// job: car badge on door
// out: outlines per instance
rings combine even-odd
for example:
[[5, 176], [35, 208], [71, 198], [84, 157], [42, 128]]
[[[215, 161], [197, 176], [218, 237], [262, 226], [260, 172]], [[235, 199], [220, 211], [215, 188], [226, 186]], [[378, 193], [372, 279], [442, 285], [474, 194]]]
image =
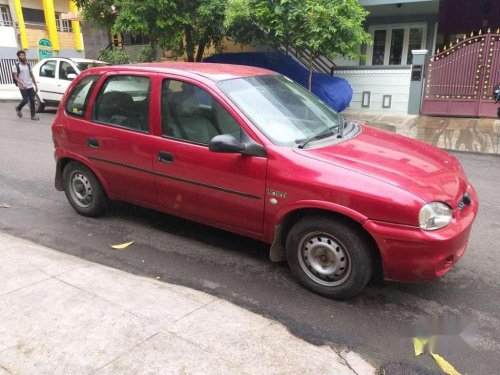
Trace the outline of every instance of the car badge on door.
[[267, 194], [272, 196], [277, 197], [285, 198], [287, 197], [287, 193], [281, 192], [275, 190], [269, 189], [267, 189]]

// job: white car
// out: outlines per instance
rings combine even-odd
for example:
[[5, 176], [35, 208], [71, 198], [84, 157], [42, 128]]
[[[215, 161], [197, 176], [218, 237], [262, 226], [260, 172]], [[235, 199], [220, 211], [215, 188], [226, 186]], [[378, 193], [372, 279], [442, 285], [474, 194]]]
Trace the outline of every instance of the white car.
[[73, 80], [83, 71], [89, 68], [110, 65], [106, 62], [95, 60], [79, 58], [66, 58], [59, 57], [44, 59], [38, 62], [32, 69], [38, 88], [36, 103], [36, 112], [42, 112], [46, 106], [52, 106], [57, 107], [62, 99], [63, 95]]

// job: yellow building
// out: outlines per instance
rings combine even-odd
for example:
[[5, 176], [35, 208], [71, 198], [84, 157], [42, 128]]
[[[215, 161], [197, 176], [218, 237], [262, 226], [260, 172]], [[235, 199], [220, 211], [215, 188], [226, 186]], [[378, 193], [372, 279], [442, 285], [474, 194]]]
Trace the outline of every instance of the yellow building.
[[76, 15], [77, 11], [75, 3], [71, 0], [0, 0], [0, 59], [15, 59], [17, 50], [22, 49], [26, 51], [29, 60], [38, 60], [49, 56], [72, 57], [85, 57], [83, 42], [79, 20], [69, 20], [67, 16]]

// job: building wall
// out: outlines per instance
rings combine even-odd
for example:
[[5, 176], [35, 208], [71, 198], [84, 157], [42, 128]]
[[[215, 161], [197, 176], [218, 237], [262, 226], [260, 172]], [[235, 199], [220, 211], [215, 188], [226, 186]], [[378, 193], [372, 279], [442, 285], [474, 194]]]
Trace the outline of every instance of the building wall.
[[0, 27], [0, 39], [1, 43], [0, 50], [0, 58], [14, 58], [18, 48], [15, 29], [12, 27]]
[[[236, 43], [229, 39], [224, 39], [221, 46], [222, 52], [228, 53], [247, 52], [254, 52], [258, 49], [256, 47], [248, 45], [240, 45]], [[124, 49], [130, 57], [131, 62], [137, 61], [137, 57], [141, 49], [149, 45], [124, 45]], [[187, 56], [171, 56], [167, 51], [165, 54], [167, 59], [172, 60], [183, 61], [187, 61]], [[205, 49], [203, 57], [204, 58], [208, 57], [218, 52], [213, 46], [209, 46], [211, 47]], [[158, 57], [160, 60], [163, 56], [163, 52], [158, 50]]]
[[450, 41], [455, 42], [457, 34], [465, 34], [469, 35], [472, 32], [477, 33], [481, 28], [485, 33], [489, 27], [493, 32], [500, 28], [500, 0], [441, 0], [439, 10], [438, 45], [442, 50], [443, 44], [449, 44]]
[[[407, 113], [408, 108], [410, 85], [410, 78], [411, 69], [408, 67], [377, 68], [371, 67], [347, 67], [335, 69], [334, 75], [346, 79], [351, 85], [353, 89], [353, 97], [349, 108], [357, 110], [384, 111], [398, 113]], [[386, 104], [390, 104], [390, 108], [383, 108], [384, 96], [386, 96]], [[363, 106], [363, 92], [365, 94], [366, 106]]]
[[107, 31], [93, 23], [83, 22], [82, 21], [81, 26], [82, 34], [84, 38], [85, 52], [86, 57], [92, 59], [97, 59], [99, 56], [99, 51], [107, 47], [110, 41], [109, 35]]
[[[13, 27], [0, 27], [0, 58], [12, 58], [20, 47], [19, 36], [19, 30]], [[38, 43], [40, 39], [50, 39], [46, 25], [43, 24], [37, 25], [27, 23], [26, 28], [29, 48], [26, 50], [28, 59], [38, 59]], [[53, 51], [54, 56], [71, 57], [85, 57], [85, 52], [76, 50], [75, 34], [72, 32], [58, 32], [59, 45], [60, 51]], [[69, 12], [69, 0], [53, 0], [55, 13], [65, 13]], [[41, 0], [21, 0], [21, 7], [27, 8], [43, 10], [43, 4]], [[0, 0], [0, 4], [4, 4], [9, 5], [12, 20], [16, 23], [18, 22], [13, 1], [11, 0]]]
[[[340, 58], [334, 61], [337, 65], [333, 75], [346, 79], [351, 85], [353, 89], [353, 97], [349, 109], [373, 111], [383, 111], [387, 113], [407, 113], [410, 98], [411, 66], [407, 65], [369, 66], [364, 59], [352, 60]], [[432, 54], [435, 38], [438, 15], [434, 13], [427, 14], [405, 14], [396, 16], [368, 17], [366, 23], [367, 30], [372, 26], [378, 26], [408, 24], [426, 24], [425, 48]], [[362, 48], [361, 52], [366, 56], [367, 52], [366, 48]], [[390, 108], [384, 108], [384, 104], [388, 105], [390, 100]]]

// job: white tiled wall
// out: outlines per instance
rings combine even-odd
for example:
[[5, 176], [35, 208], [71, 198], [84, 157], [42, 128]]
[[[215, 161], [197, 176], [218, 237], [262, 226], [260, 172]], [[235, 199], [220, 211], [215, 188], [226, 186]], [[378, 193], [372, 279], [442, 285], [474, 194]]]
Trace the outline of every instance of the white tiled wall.
[[[350, 109], [358, 109], [374, 111], [385, 111], [399, 113], [407, 113], [409, 96], [411, 69], [410, 67], [404, 67], [396, 69], [352, 69], [339, 67], [335, 70], [334, 75], [346, 79], [351, 85], [353, 89], [353, 98], [350, 105]], [[370, 92], [370, 103], [368, 108], [362, 108], [362, 98], [363, 92]], [[384, 95], [391, 95], [391, 108], [383, 108], [382, 104]]]

